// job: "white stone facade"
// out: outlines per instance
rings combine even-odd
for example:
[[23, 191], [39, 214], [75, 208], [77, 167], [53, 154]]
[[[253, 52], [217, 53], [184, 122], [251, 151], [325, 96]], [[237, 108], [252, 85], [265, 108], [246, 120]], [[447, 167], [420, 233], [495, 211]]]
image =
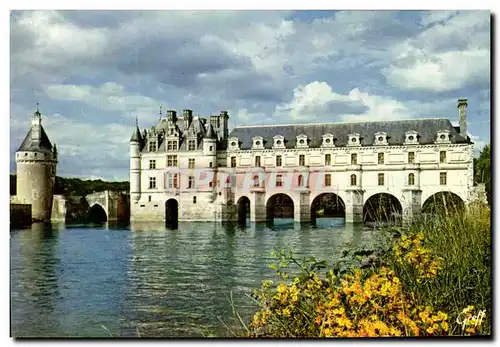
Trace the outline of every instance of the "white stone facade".
[[[130, 181], [131, 185], [131, 220], [162, 221], [167, 217], [166, 202], [173, 198], [177, 203], [179, 221], [215, 221], [236, 220], [242, 199], [246, 197], [250, 203], [250, 220], [256, 222], [265, 221], [269, 199], [277, 193], [287, 194], [293, 201], [295, 222], [309, 222], [311, 218], [311, 207], [316, 198], [325, 193], [334, 193], [343, 200], [347, 222], [359, 222], [363, 220], [363, 207], [371, 196], [381, 193], [391, 194], [400, 202], [403, 214], [410, 217], [419, 213], [424, 202], [438, 192], [452, 192], [468, 203], [473, 185], [473, 167], [472, 144], [460, 127], [454, 127], [448, 119], [424, 119], [393, 122], [345, 123], [262, 126], [239, 126], [229, 133], [227, 129], [227, 113], [210, 117], [210, 127], [202, 118], [190, 117], [191, 111], [186, 110], [183, 119], [177, 119], [173, 110], [149, 131], [140, 132], [137, 126], [131, 141]], [[465, 103], [462, 98], [458, 103], [461, 125], [465, 126]], [[176, 188], [168, 176], [178, 173]], [[179, 145], [168, 148], [168, 140], [177, 140]], [[190, 147], [189, 139], [192, 135], [196, 143]], [[174, 127], [178, 136], [170, 136]], [[157, 142], [151, 148], [150, 141]]]

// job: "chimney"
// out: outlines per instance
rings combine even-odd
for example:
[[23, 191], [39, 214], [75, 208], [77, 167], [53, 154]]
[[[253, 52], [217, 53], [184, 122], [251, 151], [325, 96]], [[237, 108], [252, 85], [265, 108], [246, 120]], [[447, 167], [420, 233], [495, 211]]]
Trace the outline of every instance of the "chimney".
[[167, 110], [167, 118], [173, 122], [175, 123], [177, 120], [176, 111], [174, 110]]
[[192, 113], [193, 111], [189, 109], [184, 109], [183, 112], [183, 117], [185, 124], [185, 128], [187, 129], [190, 125], [192, 121], [193, 118]]
[[460, 134], [466, 138], [467, 136], [467, 125], [466, 114], [466, 110], [468, 103], [467, 104], [467, 99], [463, 98], [464, 99], [459, 99], [457, 105], [459, 116], [459, 120]]

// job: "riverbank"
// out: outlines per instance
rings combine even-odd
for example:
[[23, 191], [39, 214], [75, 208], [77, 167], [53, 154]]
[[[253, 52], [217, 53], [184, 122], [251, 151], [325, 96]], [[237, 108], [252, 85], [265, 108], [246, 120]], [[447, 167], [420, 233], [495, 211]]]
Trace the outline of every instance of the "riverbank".
[[[383, 246], [376, 249], [361, 249], [345, 252], [341, 261], [331, 264], [311, 258], [302, 260], [296, 259], [291, 252], [282, 250], [277, 254], [278, 262], [274, 267], [281, 279], [277, 282], [263, 281], [261, 288], [255, 290], [254, 297], [260, 308], [255, 314], [251, 323], [244, 326], [244, 337], [347, 337], [404, 336], [491, 335], [492, 298], [491, 285], [492, 250], [491, 245], [490, 211], [487, 205], [470, 206], [464, 213], [418, 220], [406, 227], [389, 227], [382, 230], [388, 237]], [[288, 275], [292, 267], [299, 267], [299, 275]]]

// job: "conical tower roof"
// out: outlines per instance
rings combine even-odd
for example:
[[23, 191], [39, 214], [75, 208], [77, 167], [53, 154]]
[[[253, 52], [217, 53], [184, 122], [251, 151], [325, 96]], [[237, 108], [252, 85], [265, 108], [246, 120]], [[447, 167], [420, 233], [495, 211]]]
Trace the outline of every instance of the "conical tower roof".
[[32, 118], [36, 120], [32, 125], [25, 138], [17, 151], [31, 151], [52, 152], [52, 145], [41, 123], [41, 114], [38, 109], [34, 113]]
[[143, 139], [138, 126], [138, 121], [136, 117], [136, 126], [130, 140], [130, 142], [137, 142], [142, 143]]
[[204, 138], [211, 139], [216, 139], [217, 137], [210, 122], [207, 130], [205, 135]]

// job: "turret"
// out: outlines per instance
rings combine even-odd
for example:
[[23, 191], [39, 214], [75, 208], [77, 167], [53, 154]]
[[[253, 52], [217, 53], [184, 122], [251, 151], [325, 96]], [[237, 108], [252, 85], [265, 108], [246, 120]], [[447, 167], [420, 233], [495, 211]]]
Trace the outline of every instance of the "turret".
[[467, 138], [467, 127], [466, 110], [468, 103], [467, 104], [467, 99], [459, 99], [457, 103], [457, 105], [459, 116], [459, 120], [460, 134], [465, 138]]
[[203, 138], [203, 154], [206, 155], [215, 156], [216, 154], [216, 149], [217, 137], [211, 123], [210, 123], [208, 127], [204, 137]]
[[41, 221], [46, 222], [50, 221], [56, 172], [57, 160], [57, 150], [55, 146], [53, 147], [41, 123], [41, 114], [37, 108], [31, 117], [31, 128], [16, 153], [17, 189], [17, 200], [23, 203], [32, 205], [32, 219], [35, 221]]
[[136, 202], [140, 199], [141, 191], [140, 181], [141, 161], [141, 156], [140, 152], [143, 145], [144, 141], [139, 128], [137, 118], [136, 123], [132, 136], [130, 140], [130, 193], [131, 201]]

